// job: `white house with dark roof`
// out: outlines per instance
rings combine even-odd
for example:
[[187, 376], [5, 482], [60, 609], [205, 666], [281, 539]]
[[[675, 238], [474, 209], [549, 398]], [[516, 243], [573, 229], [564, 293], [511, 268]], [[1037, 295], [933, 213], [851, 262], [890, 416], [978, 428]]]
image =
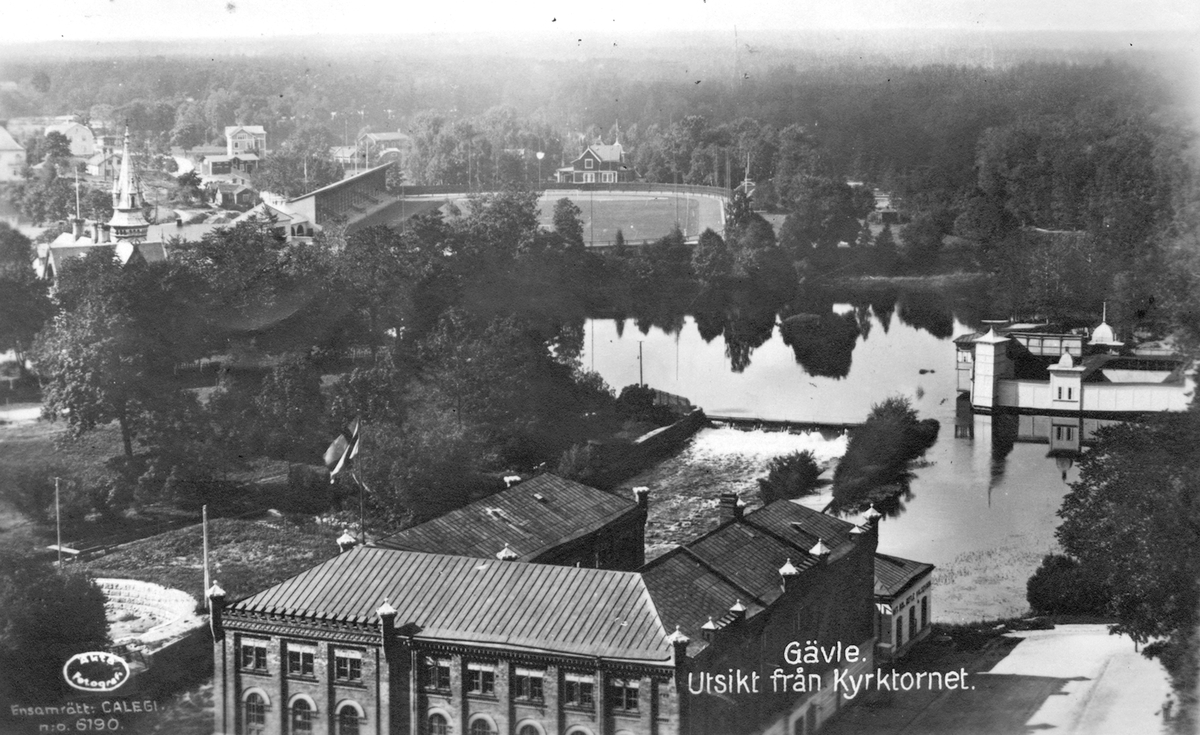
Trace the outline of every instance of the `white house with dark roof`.
[[264, 127], [256, 125], [237, 125], [225, 127], [226, 147], [226, 155], [231, 156], [252, 153], [263, 157], [267, 151], [266, 141], [267, 135]]

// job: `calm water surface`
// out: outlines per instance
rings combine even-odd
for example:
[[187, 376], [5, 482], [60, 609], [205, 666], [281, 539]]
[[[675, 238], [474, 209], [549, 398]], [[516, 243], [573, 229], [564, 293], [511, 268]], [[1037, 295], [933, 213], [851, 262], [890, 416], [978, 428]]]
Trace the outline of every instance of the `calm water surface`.
[[[1040, 555], [1054, 548], [1055, 514], [1076, 472], [1067, 468], [1066, 479], [1044, 443], [993, 441], [992, 416], [964, 416], [956, 433], [956, 358], [951, 336], [940, 338], [902, 321], [902, 305], [881, 320], [872, 309], [860, 314], [861, 332], [851, 351], [849, 372], [842, 378], [809, 375], [776, 329], [765, 343], [751, 352], [749, 365], [740, 373], [732, 372], [723, 336], [705, 342], [691, 316], [674, 335], [653, 327], [644, 335], [627, 319], [620, 331], [616, 319], [594, 319], [587, 324], [582, 361], [616, 387], [638, 382], [640, 341], [645, 382], [655, 388], [682, 395], [712, 414], [835, 423], [861, 423], [873, 404], [895, 394], [909, 397], [922, 418], [935, 417], [941, 425], [938, 441], [925, 456], [929, 464], [917, 470], [911, 497], [901, 515], [882, 522], [879, 551], [937, 564], [950, 587], [935, 597], [934, 615], [942, 619], [967, 619], [1019, 611], [1024, 607], [1024, 582]], [[973, 331], [955, 318], [952, 336]], [[854, 307], [835, 303], [833, 312], [848, 315]]]

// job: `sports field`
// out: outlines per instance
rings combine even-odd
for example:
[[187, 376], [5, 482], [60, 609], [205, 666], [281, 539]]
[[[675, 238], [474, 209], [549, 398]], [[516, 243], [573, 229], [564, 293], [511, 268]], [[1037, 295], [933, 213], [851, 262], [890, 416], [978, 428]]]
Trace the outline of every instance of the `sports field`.
[[678, 222], [686, 238], [695, 238], [708, 227], [720, 233], [723, 228], [722, 202], [713, 197], [666, 194], [645, 195], [614, 193], [597, 193], [573, 191], [555, 191], [546, 193], [540, 200], [541, 220], [544, 227], [551, 227], [555, 202], [564, 197], [571, 199], [581, 210], [585, 242], [596, 245], [607, 245], [614, 239], [618, 229], [622, 230], [626, 242], [631, 244], [660, 238], [669, 233], [674, 224]]

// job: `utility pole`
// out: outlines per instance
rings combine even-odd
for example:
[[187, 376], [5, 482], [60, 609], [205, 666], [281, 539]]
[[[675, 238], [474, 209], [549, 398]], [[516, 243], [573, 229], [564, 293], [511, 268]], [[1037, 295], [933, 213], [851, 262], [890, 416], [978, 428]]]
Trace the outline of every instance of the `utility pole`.
[[209, 600], [208, 591], [211, 584], [210, 577], [209, 558], [208, 522], [207, 513], [207, 503], [202, 506], [202, 537], [203, 561], [204, 583], [204, 597], [206, 601], [206, 606], [211, 614], [211, 604]]
[[639, 386], [644, 386], [643, 355], [643, 341], [639, 339], [639, 354], [638, 358], [639, 362]]
[[55, 499], [56, 517], [57, 539], [57, 544], [58, 566], [61, 573], [62, 567], [62, 548], [61, 525], [60, 498], [60, 481], [59, 477], [55, 477]]

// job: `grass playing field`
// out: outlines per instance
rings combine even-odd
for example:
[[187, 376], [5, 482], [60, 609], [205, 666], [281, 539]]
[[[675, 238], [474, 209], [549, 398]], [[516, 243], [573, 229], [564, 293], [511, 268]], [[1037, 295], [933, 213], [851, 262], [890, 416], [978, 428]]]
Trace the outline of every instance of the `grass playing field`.
[[628, 244], [657, 239], [669, 233], [674, 224], [678, 222], [686, 238], [695, 238], [708, 227], [720, 233], [722, 229], [722, 204], [717, 198], [669, 194], [639, 195], [559, 191], [547, 193], [540, 201], [542, 225], [551, 227], [555, 202], [564, 197], [569, 198], [580, 208], [584, 229], [584, 240], [590, 244], [601, 245], [610, 243], [620, 228]]

